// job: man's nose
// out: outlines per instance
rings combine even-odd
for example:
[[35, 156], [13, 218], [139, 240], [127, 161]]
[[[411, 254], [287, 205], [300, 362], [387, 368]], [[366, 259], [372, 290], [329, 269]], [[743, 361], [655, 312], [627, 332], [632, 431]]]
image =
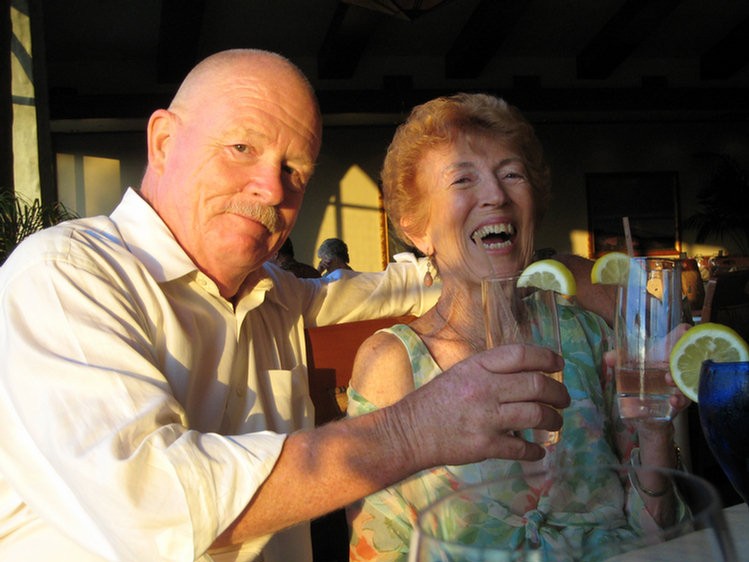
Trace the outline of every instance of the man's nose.
[[263, 203], [269, 206], [277, 206], [284, 200], [285, 192], [282, 167], [279, 163], [266, 162], [257, 164], [253, 172], [250, 184], [250, 193]]

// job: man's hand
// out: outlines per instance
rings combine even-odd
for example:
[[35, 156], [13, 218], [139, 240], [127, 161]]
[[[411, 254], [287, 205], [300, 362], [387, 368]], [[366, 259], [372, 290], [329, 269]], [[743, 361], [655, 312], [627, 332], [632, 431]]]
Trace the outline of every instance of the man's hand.
[[537, 346], [509, 345], [495, 348], [466, 359], [387, 409], [386, 421], [391, 435], [403, 441], [402, 450], [423, 468], [444, 464], [462, 464], [479, 461], [490, 457], [538, 461], [545, 453], [542, 447], [515, 436], [513, 432], [530, 428], [557, 430], [562, 426], [562, 416], [554, 409], [567, 407], [571, 400], [564, 385], [542, 374], [563, 369], [563, 360], [551, 351]]

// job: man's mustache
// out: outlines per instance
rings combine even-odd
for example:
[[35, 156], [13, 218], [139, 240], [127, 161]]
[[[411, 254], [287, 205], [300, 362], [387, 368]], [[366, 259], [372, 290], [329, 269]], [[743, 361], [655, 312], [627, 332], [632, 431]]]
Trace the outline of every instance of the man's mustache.
[[237, 203], [235, 202], [228, 205], [224, 212], [240, 215], [258, 222], [262, 224], [270, 233], [274, 233], [283, 229], [285, 225], [284, 220], [276, 208], [260, 203]]

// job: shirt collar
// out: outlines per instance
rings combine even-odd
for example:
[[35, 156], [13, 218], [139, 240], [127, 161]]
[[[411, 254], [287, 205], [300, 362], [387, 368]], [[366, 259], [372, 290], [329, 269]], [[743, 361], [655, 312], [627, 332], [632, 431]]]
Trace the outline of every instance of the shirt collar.
[[142, 263], [157, 282], [166, 282], [194, 272], [198, 269], [176, 240], [170, 230], [150, 205], [133, 188], [128, 188], [120, 203], [110, 216], [117, 227], [130, 252]]
[[[117, 227], [129, 251], [142, 263], [158, 283], [167, 282], [190, 274], [200, 275], [199, 269], [184, 251], [167, 226], [149, 204], [133, 188], [128, 188], [120, 203], [110, 216]], [[266, 298], [285, 309], [286, 305], [281, 299], [275, 286], [279, 269], [266, 263], [246, 279], [239, 291], [243, 293], [238, 300], [251, 309], [260, 305]]]

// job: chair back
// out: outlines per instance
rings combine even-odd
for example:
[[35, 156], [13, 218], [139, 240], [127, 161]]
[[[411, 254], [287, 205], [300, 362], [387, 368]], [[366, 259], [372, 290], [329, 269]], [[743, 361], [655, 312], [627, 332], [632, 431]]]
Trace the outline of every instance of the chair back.
[[378, 330], [400, 323], [407, 323], [413, 320], [415, 316], [400, 316], [358, 321], [305, 329], [306, 348], [310, 395], [315, 408], [315, 424], [319, 425], [341, 417], [345, 414], [347, 401], [346, 392], [351, 375], [356, 352], [363, 341]]

